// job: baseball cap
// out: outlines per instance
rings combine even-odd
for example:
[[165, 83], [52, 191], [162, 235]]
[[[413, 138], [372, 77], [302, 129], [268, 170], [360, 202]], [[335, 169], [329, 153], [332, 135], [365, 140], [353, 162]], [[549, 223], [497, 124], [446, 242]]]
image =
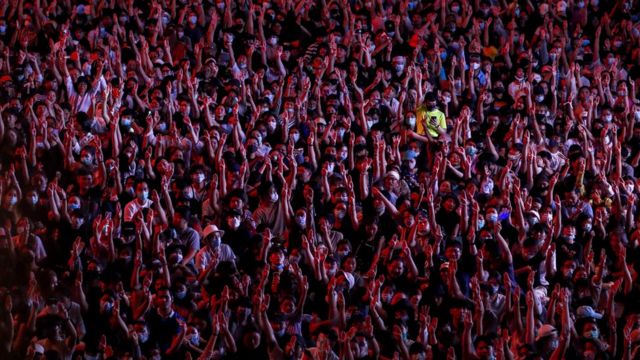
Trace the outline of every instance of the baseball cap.
[[549, 324], [543, 324], [539, 329], [535, 341], [539, 341], [554, 334], [554, 333], [558, 333], [555, 327]]
[[595, 311], [591, 306], [584, 305], [579, 307], [578, 308], [576, 312], [578, 318], [581, 319], [585, 319], [589, 318], [594, 319], [602, 319], [603, 315]]

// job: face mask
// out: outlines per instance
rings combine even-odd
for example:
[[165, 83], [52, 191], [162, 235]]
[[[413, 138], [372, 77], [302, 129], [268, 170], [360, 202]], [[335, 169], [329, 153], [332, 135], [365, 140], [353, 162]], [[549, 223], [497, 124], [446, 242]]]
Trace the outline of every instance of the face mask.
[[460, 11], [460, 7], [458, 6], [452, 6], [451, 8], [452, 12], [457, 13]]
[[226, 6], [225, 2], [220, 2], [222, 3], [217, 3], [216, 6], [218, 9], [223, 11], [225, 8], [225, 4]]
[[334, 215], [335, 215], [336, 218], [341, 220], [345, 217], [346, 213], [346, 211], [335, 211]]
[[564, 236], [565, 240], [570, 243], [574, 243], [573, 242], [575, 239], [575, 235], [568, 235]]
[[104, 313], [110, 313], [113, 307], [113, 303], [109, 301], [105, 301], [101, 303], [101, 308]]
[[478, 229], [479, 230], [483, 228], [484, 228], [485, 224], [485, 220], [481, 219], [478, 219], [477, 223]]
[[270, 197], [270, 201], [273, 203], [276, 203], [279, 199], [279, 195], [276, 193], [272, 193]]
[[170, 260], [175, 264], [180, 263], [183, 259], [183, 255], [181, 254], [173, 254], [170, 256]]
[[184, 32], [180, 31], [179, 33], [178, 31], [178, 38], [183, 38], [184, 36]]
[[193, 198], [193, 193], [191, 188], [186, 188], [183, 192], [183, 197], [188, 200], [194, 199]]
[[584, 332], [583, 335], [586, 339], [595, 339], [599, 337], [599, 330], [597, 329], [593, 329], [593, 330]]
[[440, 56], [442, 61], [446, 61], [448, 55], [447, 52], [443, 52], [439, 54], [441, 55]]
[[338, 138], [341, 139], [343, 138], [345, 133], [345, 129], [342, 129], [342, 128], [337, 131]]
[[396, 64], [394, 67], [394, 69], [396, 73], [400, 73], [402, 72], [404, 68], [404, 64]]
[[327, 165], [327, 170], [329, 173], [333, 173], [335, 165], [334, 163], [330, 163], [328, 164]]
[[416, 118], [415, 116], [411, 116], [407, 118], [407, 124], [412, 127], [414, 127], [416, 124]]
[[466, 153], [470, 156], [475, 156], [477, 152], [477, 148], [476, 148], [472, 146], [466, 148]]
[[615, 61], [615, 58], [608, 58], [607, 61], [609, 65], [613, 65]]
[[269, 43], [271, 46], [275, 46], [278, 42], [278, 38], [276, 37], [273, 37], [269, 38]]
[[265, 94], [264, 96], [268, 99], [270, 103], [273, 102], [274, 96], [274, 94]]
[[138, 339], [141, 343], [145, 343], [148, 341], [149, 337], [149, 333], [146, 329], [141, 332], [138, 332]]
[[192, 24], [196, 24], [198, 18], [196, 17], [198, 16], [191, 16], [189, 19], [190, 23]]
[[17, 197], [13, 196], [9, 198], [9, 204], [11, 205], [15, 205], [17, 202]]
[[192, 345], [197, 346], [199, 345], [200, 341], [199, 333], [193, 333], [189, 335], [188, 335], [185, 337], [187, 341], [189, 341]]
[[476, 70], [480, 68], [480, 63], [474, 62], [471, 64], [473, 69]]
[[200, 183], [204, 182], [205, 180], [205, 175], [201, 173], [197, 174], [194, 178], [195, 182]]
[[447, 104], [451, 102], [451, 96], [446, 95], [444, 96], [443, 97], [443, 101], [446, 105]]
[[614, 47], [619, 48], [622, 46], [623, 42], [619, 40], [615, 40], [617, 41], [614, 41]]
[[485, 216], [486, 220], [490, 223], [494, 223], [497, 222], [498, 218], [498, 214], [496, 213], [490, 213]]
[[4, 34], [5, 32], [6, 34], [6, 25], [0, 25], [0, 33]]
[[544, 95], [538, 95], [535, 97], [535, 101], [539, 103], [543, 102], [544, 98]]
[[84, 165], [88, 165], [87, 166], [92, 164], [92, 159], [89, 157], [83, 157], [81, 160], [81, 161]]
[[299, 133], [293, 133], [291, 136], [295, 144], [296, 143], [299, 141], [300, 135]]
[[185, 290], [177, 292], [176, 293], [176, 297], [179, 299], [184, 299], [186, 296], [187, 295], [187, 291]]
[[583, 3], [585, 2], [578, 2], [577, 5], [578, 8], [583, 8], [585, 4]]
[[78, 203], [69, 203], [68, 206], [69, 210], [76, 210], [80, 209], [81, 205]]
[[306, 223], [306, 217], [304, 216], [296, 216], [295, 219], [296, 224], [300, 226], [301, 227], [305, 227]]
[[128, 127], [131, 126], [132, 122], [131, 118], [122, 118], [121, 121], [122, 126]]
[[156, 131], [158, 131], [160, 133], [165, 133], [167, 130], [167, 124], [163, 122], [163, 123], [158, 124], [157, 128], [156, 126]]
[[31, 204], [35, 206], [38, 202], [38, 197], [36, 196], [31, 196]]
[[427, 106], [426, 106], [428, 111], [433, 111], [436, 107], [436, 105], [434, 104], [427, 104]]
[[146, 201], [148, 198], [148, 190], [143, 191], [138, 193], [138, 198], [143, 201]]

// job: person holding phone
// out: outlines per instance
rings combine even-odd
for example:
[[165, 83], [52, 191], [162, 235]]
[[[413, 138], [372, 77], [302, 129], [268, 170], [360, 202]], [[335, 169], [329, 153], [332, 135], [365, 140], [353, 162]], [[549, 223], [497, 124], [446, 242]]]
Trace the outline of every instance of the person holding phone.
[[[423, 139], [428, 141], [429, 138], [434, 139], [439, 139], [446, 136], [446, 131], [447, 127], [445, 114], [437, 107], [437, 101], [436, 94], [432, 92], [426, 93], [424, 106], [419, 107], [416, 112], [417, 117], [416, 130], [417, 139], [423, 138]], [[428, 136], [428, 139], [423, 137]]]

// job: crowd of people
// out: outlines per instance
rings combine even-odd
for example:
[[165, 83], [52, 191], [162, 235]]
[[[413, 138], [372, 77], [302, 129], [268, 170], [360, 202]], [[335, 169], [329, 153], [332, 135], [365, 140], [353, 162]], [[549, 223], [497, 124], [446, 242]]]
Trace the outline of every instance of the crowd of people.
[[640, 5], [639, 1], [559, 0], [264, 0], [2, 0], [0, 4], [0, 359], [9, 359], [564, 359], [640, 359], [640, 218], [638, 214], [640, 162]]

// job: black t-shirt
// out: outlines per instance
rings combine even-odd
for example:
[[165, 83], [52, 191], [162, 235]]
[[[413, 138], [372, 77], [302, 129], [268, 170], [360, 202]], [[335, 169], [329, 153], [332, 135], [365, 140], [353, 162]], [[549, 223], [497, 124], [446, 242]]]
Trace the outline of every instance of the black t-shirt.
[[153, 309], [149, 314], [147, 318], [147, 322], [150, 333], [150, 341], [157, 342], [161, 353], [164, 355], [171, 345], [174, 336], [180, 333], [181, 328], [178, 320], [182, 321], [182, 318], [174, 311], [169, 317], [165, 318], [158, 314], [156, 309]]

